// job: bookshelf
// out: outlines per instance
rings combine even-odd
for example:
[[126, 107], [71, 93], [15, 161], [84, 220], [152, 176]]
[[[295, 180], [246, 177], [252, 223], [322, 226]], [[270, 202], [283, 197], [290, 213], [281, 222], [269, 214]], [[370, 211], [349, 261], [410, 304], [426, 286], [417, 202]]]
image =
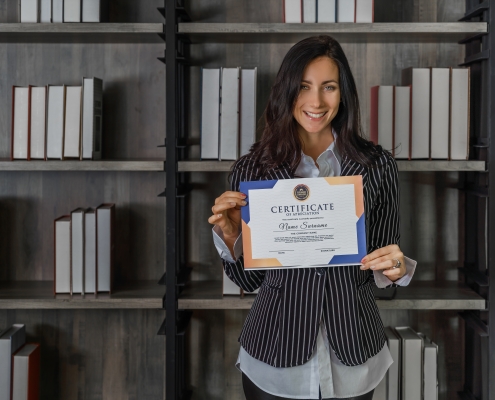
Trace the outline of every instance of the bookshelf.
[[[243, 298], [221, 295], [221, 263], [212, 243], [210, 228], [206, 222], [215, 198], [229, 187], [227, 180], [232, 161], [199, 160], [199, 145], [175, 147], [180, 143], [200, 141], [200, 67], [258, 67], [257, 118], [261, 117], [271, 85], [283, 57], [293, 43], [303, 38], [318, 34], [330, 34], [342, 43], [358, 86], [364, 132], [368, 131], [370, 86], [400, 84], [400, 70], [407, 67], [455, 67], [463, 63], [472, 67], [470, 161], [398, 160], [401, 189], [402, 251], [418, 261], [418, 268], [410, 287], [399, 288], [396, 300], [378, 302], [384, 325], [408, 325], [425, 333], [440, 346], [439, 371], [439, 398], [481, 398], [481, 387], [495, 380], [495, 368], [481, 367], [479, 332], [492, 340], [491, 348], [495, 348], [495, 339], [486, 326], [489, 312], [487, 298], [490, 287], [486, 269], [491, 266], [489, 246], [484, 246], [486, 233], [495, 229], [495, 220], [486, 220], [486, 209], [494, 216], [489, 200], [492, 193], [489, 133], [493, 126], [488, 112], [495, 90], [488, 71], [491, 34], [487, 26], [494, 14], [487, 1], [470, 0], [375, 1], [375, 24], [281, 24], [282, 2], [253, 1], [240, 4], [232, 0], [224, 0], [214, 6], [203, 0], [167, 2], [166, 15], [176, 21], [176, 26], [167, 25], [167, 39], [177, 38], [167, 51], [167, 83], [175, 83], [175, 93], [168, 93], [167, 114], [177, 116], [173, 120], [167, 119], [167, 131], [176, 133], [167, 137], [167, 273], [164, 277], [167, 287], [166, 306], [167, 360], [167, 387], [167, 398], [177, 399], [189, 396], [188, 388], [193, 388], [193, 397], [243, 399], [240, 378], [234, 366], [238, 350], [237, 339], [255, 296], [247, 295]], [[176, 197], [176, 188], [186, 186], [191, 189], [188, 195]], [[495, 398], [493, 391], [486, 398]]]
[[[165, 288], [157, 283], [165, 268], [165, 201], [157, 196], [163, 189], [165, 181], [165, 151], [159, 147], [165, 135], [165, 66], [157, 59], [164, 56], [164, 19], [157, 9], [165, 3], [161, 0], [136, 1], [120, 0], [109, 4], [109, 23], [96, 24], [17, 24], [17, 1], [0, 0], [0, 53], [3, 61], [0, 67], [0, 123], [3, 133], [0, 137], [0, 257], [0, 331], [14, 323], [26, 323], [28, 341], [41, 343], [41, 398], [61, 399], [142, 398], [164, 400], [165, 340], [157, 332], [165, 316], [163, 300]], [[80, 85], [83, 77], [102, 77], [104, 84], [103, 161], [53, 160], [10, 161], [11, 86], [56, 84]], [[114, 202], [116, 206], [114, 289], [112, 293], [77, 295], [53, 294], [53, 220], [78, 207], [95, 207], [104, 202]]]

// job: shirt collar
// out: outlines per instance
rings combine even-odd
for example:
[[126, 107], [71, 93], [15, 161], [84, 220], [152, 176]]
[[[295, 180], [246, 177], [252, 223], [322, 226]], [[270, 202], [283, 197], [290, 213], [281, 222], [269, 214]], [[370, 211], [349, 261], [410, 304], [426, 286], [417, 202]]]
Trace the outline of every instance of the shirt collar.
[[[332, 127], [332, 132], [334, 139], [333, 141], [327, 148], [318, 158], [323, 154], [327, 152], [328, 151], [332, 152], [339, 163], [340, 165], [341, 163], [341, 157], [336, 145], [335, 145], [338, 136], [333, 128]], [[307, 156], [301, 149], [301, 153], [303, 157], [310, 157], [308, 156]]]

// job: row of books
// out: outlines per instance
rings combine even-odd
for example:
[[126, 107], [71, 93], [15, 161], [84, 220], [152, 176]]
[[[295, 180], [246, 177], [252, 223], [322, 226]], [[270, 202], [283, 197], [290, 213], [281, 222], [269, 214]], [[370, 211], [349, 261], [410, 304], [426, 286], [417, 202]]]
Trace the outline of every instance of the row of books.
[[202, 69], [202, 80], [201, 145], [201, 159], [235, 160], [241, 155], [248, 153], [251, 146], [255, 142], [256, 130], [256, 94], [257, 68], [251, 69], [244, 69], [238, 68], [226, 68]]
[[37, 160], [56, 159], [101, 159], [102, 127], [103, 83], [100, 78], [82, 78], [82, 86], [51, 85], [37, 87], [31, 86], [25, 87], [13, 86], [12, 91], [12, 126], [11, 159]]
[[374, 0], [284, 0], [284, 23], [370, 23], [374, 22]]
[[469, 158], [470, 68], [409, 68], [402, 71], [402, 86], [376, 86], [371, 88], [370, 129], [370, 137], [372, 141], [391, 151], [394, 157], [400, 159], [436, 159], [465, 160]]
[[393, 361], [384, 378], [374, 390], [373, 400], [438, 400], [437, 362], [438, 352], [438, 346], [423, 334], [415, 331], [409, 327], [386, 327], [385, 331], [387, 342]]
[[100, 22], [102, 14], [102, 2], [99, 0], [18, 0], [19, 14], [19, 22], [24, 23], [59, 23]]
[[26, 343], [26, 333], [24, 324], [15, 324], [3, 332], [0, 331], [0, 400], [34, 400], [39, 399], [40, 375], [40, 345], [36, 343]]
[[95, 209], [91, 208], [79, 208], [66, 215], [56, 219], [54, 223], [55, 238], [54, 293], [81, 294], [107, 292], [111, 293], [113, 278], [115, 205], [111, 203], [101, 205]]

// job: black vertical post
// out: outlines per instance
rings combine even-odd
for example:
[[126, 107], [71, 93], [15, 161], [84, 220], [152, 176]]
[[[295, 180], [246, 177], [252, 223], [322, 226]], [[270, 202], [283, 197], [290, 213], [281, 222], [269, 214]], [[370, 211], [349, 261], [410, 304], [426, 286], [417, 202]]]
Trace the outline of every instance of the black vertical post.
[[486, 77], [486, 87], [481, 90], [487, 90], [486, 103], [483, 108], [483, 116], [486, 122], [487, 135], [489, 139], [488, 155], [487, 160], [489, 193], [488, 202], [488, 214], [487, 218], [488, 228], [488, 266], [489, 280], [488, 299], [487, 303], [489, 320], [488, 327], [489, 336], [488, 341], [489, 352], [488, 359], [488, 370], [486, 376], [488, 376], [488, 396], [489, 400], [495, 400], [495, 308], [490, 300], [495, 300], [495, 250], [493, 241], [495, 237], [495, 150], [494, 143], [491, 143], [492, 135], [495, 135], [495, 118], [492, 118], [495, 105], [495, 33], [493, 28], [490, 24], [491, 21], [495, 21], [495, 4], [491, 0], [489, 10], [484, 14], [488, 16], [486, 22], [489, 24], [489, 32], [483, 44], [487, 46], [483, 50], [488, 49], [490, 53], [489, 59], [484, 62], [484, 73]]
[[177, 205], [176, 189], [177, 185], [177, 140], [179, 132], [178, 119], [178, 111], [176, 102], [178, 89], [176, 50], [177, 44], [176, 31], [177, 33], [176, 0], [165, 0], [165, 8], [166, 24], [165, 31], [166, 49], [165, 53], [166, 63], [166, 188], [166, 297], [165, 305], [166, 309], [166, 400], [177, 400], [179, 390], [176, 377], [177, 361], [180, 356], [177, 352], [178, 338], [176, 334], [177, 310], [176, 276], [177, 268], [177, 223], [176, 219]]

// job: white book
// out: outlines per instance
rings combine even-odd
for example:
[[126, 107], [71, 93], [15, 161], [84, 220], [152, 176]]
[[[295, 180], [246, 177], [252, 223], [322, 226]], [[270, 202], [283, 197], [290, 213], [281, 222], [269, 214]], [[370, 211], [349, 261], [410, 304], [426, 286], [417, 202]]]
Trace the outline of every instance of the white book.
[[71, 236], [71, 216], [64, 216], [55, 220], [55, 278], [54, 276], [55, 284], [55, 293], [71, 293], [71, 242], [70, 244]]
[[315, 23], [316, 21], [316, 13], [317, 5], [316, 7], [317, 0], [303, 0], [303, 22], [306, 23]]
[[411, 159], [425, 159], [429, 158], [430, 152], [429, 148], [430, 128], [430, 70], [427, 68], [409, 68], [402, 71], [402, 85], [412, 85], [412, 114], [411, 119], [412, 123], [411, 130]]
[[302, 23], [302, 0], [284, 0], [284, 23]]
[[40, 22], [43, 23], [51, 23], [52, 21], [52, 0], [40, 0], [41, 4], [40, 5]]
[[240, 84], [239, 80], [240, 74], [240, 67], [235, 68], [222, 68], [221, 85], [221, 100], [220, 123], [220, 149], [219, 160], [237, 160], [239, 153], [239, 90]]
[[202, 101], [201, 124], [201, 159], [219, 159], [219, 153], [220, 109], [220, 69], [202, 69]]
[[450, 137], [450, 159], [455, 160], [464, 160], [468, 159], [469, 153], [469, 121], [470, 69], [459, 69], [455, 68], [451, 70], [451, 101], [450, 124], [451, 128]]
[[97, 231], [96, 235], [97, 239], [97, 292], [111, 292], [112, 286], [113, 248], [113, 232], [114, 214], [115, 206], [112, 204], [102, 204], [96, 210], [96, 221]]
[[40, 344], [31, 343], [30, 344], [26, 344], [13, 356], [13, 381], [12, 400], [24, 400], [39, 399], [40, 368]]
[[449, 145], [449, 114], [450, 68], [431, 68], [431, 133], [430, 158], [435, 159], [448, 159]]
[[46, 112], [47, 88], [43, 86], [44, 87], [31, 87], [31, 118], [30, 141], [30, 159], [45, 159], [46, 131]]
[[55, 23], [62, 23], [64, 20], [64, 0], [52, 0], [52, 22]]
[[374, 0], [356, 0], [355, 4], [356, 10], [356, 18], [355, 23], [374, 23]]
[[100, 0], [82, 0], [82, 22], [100, 22], [101, 18], [100, 11], [101, 10], [100, 5]]
[[47, 158], [56, 159], [63, 159], [64, 137], [64, 128], [65, 106], [65, 86], [52, 86], [48, 85], [48, 102], [46, 146]]
[[103, 81], [98, 78], [83, 78], [83, 98], [82, 121], [82, 159], [89, 159], [98, 160], [102, 158], [102, 125]]
[[393, 144], [394, 126], [393, 122], [394, 112], [394, 86], [376, 86], [371, 88], [370, 133], [370, 137], [373, 142], [382, 146], [385, 150], [392, 151], [394, 146]]
[[80, 158], [81, 154], [81, 113], [82, 91], [82, 86], [67, 86], [66, 89], [65, 123], [64, 154], [64, 158]]
[[95, 210], [90, 208], [86, 210], [85, 215], [85, 278], [84, 282], [85, 288], [85, 293], [96, 293], [96, 283], [96, 217]]
[[248, 153], [256, 138], [256, 109], [257, 75], [257, 68], [252, 69], [242, 69], [241, 72], [240, 119], [241, 117], [240, 130], [240, 156]]
[[68, 23], [76, 23], [81, 22], [81, 0], [64, 0], [64, 10], [63, 14], [64, 16], [63, 22]]
[[25, 344], [26, 337], [25, 330], [25, 325], [21, 324], [14, 324], [13, 326], [5, 331], [0, 333], [0, 400], [11, 400], [11, 395], [12, 359], [12, 355]]
[[422, 383], [423, 379], [422, 370], [422, 361], [423, 341], [421, 337], [409, 327], [395, 327], [396, 331], [401, 341], [401, 362], [401, 400], [422, 400]]
[[410, 149], [409, 142], [410, 144], [411, 124], [410, 118], [411, 102], [411, 88], [408, 86], [401, 87], [396, 85], [395, 90], [395, 127], [394, 129], [395, 139], [394, 143], [395, 147], [395, 158], [400, 159], [409, 159], [410, 155]]
[[235, 284], [227, 275], [224, 270], [223, 273], [223, 295], [240, 295], [240, 287]]
[[337, 7], [337, 22], [342, 23], [355, 23], [355, 0], [338, 0]]
[[438, 400], [438, 390], [437, 367], [438, 345], [433, 342], [427, 337], [423, 334], [418, 332], [418, 334], [423, 340], [424, 345], [423, 350], [423, 400]]
[[29, 159], [29, 100], [30, 102], [29, 93], [29, 87], [14, 87], [13, 90], [14, 105], [13, 103], [14, 110], [12, 136], [13, 143], [12, 150], [13, 148], [12, 157], [14, 159]]
[[400, 387], [401, 365], [401, 346], [400, 340], [396, 333], [394, 329], [390, 327], [386, 327], [384, 331], [387, 339], [387, 343], [393, 362], [386, 374], [386, 386], [387, 400], [400, 400]]
[[20, 1], [20, 23], [35, 23], [39, 22], [39, 0], [17, 0]]
[[317, 23], [336, 23], [336, 0], [318, 0], [317, 7]]
[[85, 292], [84, 284], [85, 274], [85, 209], [79, 208], [71, 212], [71, 260], [72, 294], [84, 294]]

